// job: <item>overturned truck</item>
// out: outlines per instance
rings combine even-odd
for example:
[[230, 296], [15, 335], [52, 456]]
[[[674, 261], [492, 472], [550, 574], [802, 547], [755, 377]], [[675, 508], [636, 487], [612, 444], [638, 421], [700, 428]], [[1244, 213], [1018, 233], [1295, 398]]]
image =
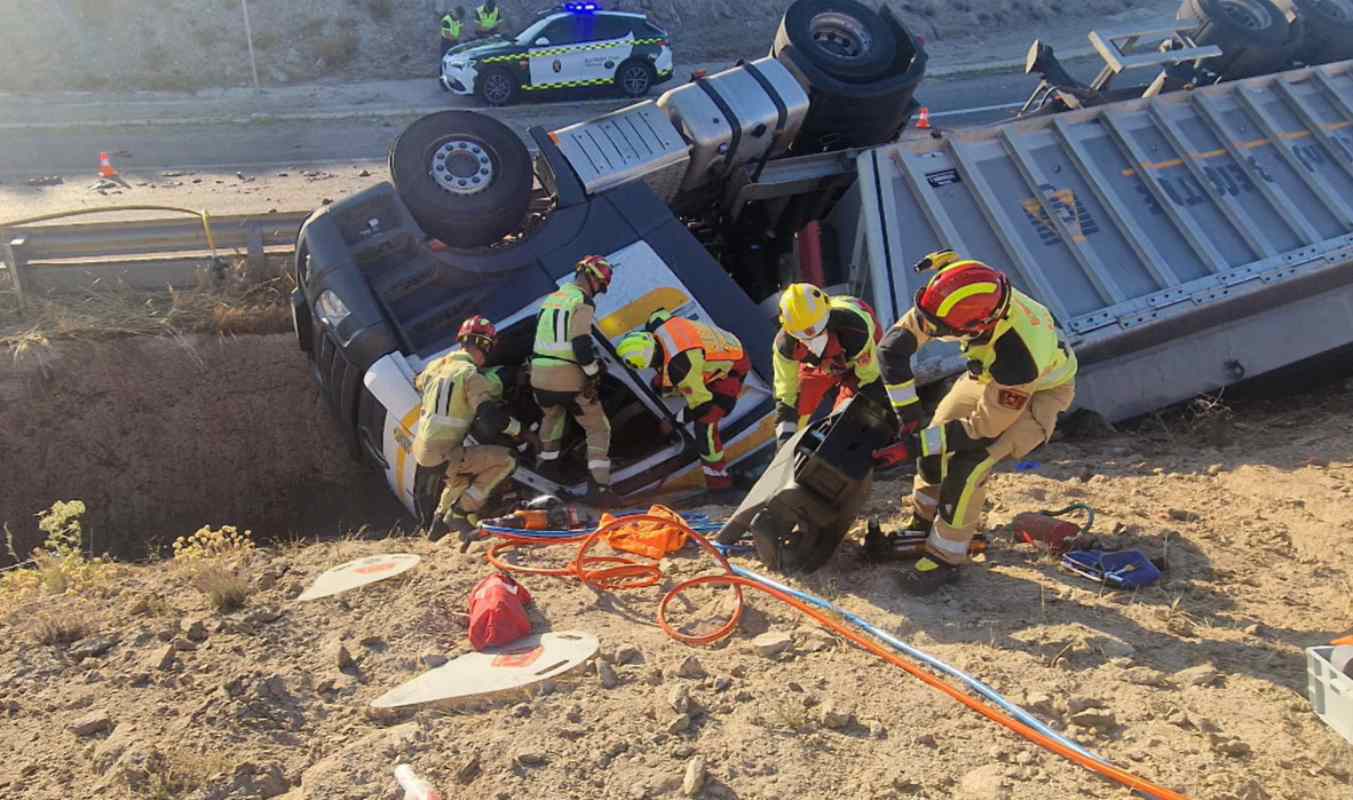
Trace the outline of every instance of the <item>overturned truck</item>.
[[[760, 474], [771, 444], [770, 348], [777, 291], [789, 281], [810, 280], [867, 298], [886, 326], [905, 312], [918, 281], [906, 268], [924, 253], [946, 245], [1008, 270], [1016, 286], [1050, 306], [1081, 356], [1080, 405], [1117, 420], [1168, 405], [1353, 341], [1353, 65], [1346, 61], [1247, 77], [1257, 56], [1226, 61], [1228, 50], [1253, 44], [1206, 16], [1233, 1], [1188, 0], [1164, 43], [1136, 61], [1125, 47], [1161, 32], [1098, 35], [1112, 79], [1142, 65], [1169, 75], [1133, 89], [1073, 87], [1051, 53], [1035, 44], [1029, 62], [1050, 84], [1021, 121], [942, 133], [908, 130], [927, 54], [896, 18], [849, 0], [798, 0], [788, 8], [769, 56], [678, 86], [658, 98], [555, 131], [531, 129], [534, 158], [511, 130], [473, 112], [445, 112], [414, 122], [390, 148], [393, 185], [383, 184], [316, 212], [302, 229], [297, 249], [296, 331], [355, 454], [377, 466], [405, 506], [422, 518], [435, 503], [438, 475], [418, 467], [408, 452], [419, 404], [412, 380], [425, 365], [453, 347], [455, 326], [470, 313], [486, 314], [505, 334], [492, 362], [511, 365], [528, 359], [538, 306], [584, 254], [604, 254], [617, 264], [616, 285], [600, 299], [594, 335], [610, 368], [601, 395], [614, 427], [615, 489], [624, 497], [700, 486], [695, 443], [680, 431], [663, 436], [672, 409], [615, 356], [614, 344], [658, 308], [717, 324], [739, 336], [754, 361], [743, 396], [725, 428], [732, 471]], [[932, 384], [964, 368], [956, 352], [938, 348], [918, 354], [917, 377]], [[514, 479], [531, 490], [560, 490], [524, 465]], [[1300, 63], [1302, 50], [1285, 37], [1278, 67]], [[828, 497], [838, 511], [817, 523], [826, 530], [855, 511]], [[582, 462], [581, 436], [570, 432], [565, 457]], [[1287, 18], [1267, 0], [1233, 0]], [[515, 410], [528, 420], [540, 415], [523, 395]]]

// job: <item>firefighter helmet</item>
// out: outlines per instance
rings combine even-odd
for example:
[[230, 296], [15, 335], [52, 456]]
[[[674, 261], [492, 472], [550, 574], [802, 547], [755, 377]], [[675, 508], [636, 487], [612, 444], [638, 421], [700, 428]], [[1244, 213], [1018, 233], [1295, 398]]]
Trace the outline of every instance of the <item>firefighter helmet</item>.
[[617, 352], [622, 361], [635, 370], [649, 368], [653, 363], [656, 350], [656, 340], [652, 333], [637, 331], [628, 334], [622, 338], [617, 347]]
[[938, 270], [916, 294], [915, 305], [925, 321], [941, 335], [968, 337], [978, 336], [991, 330], [1008, 311], [1012, 293], [1008, 278], [1002, 273], [978, 261], [959, 258], [950, 251], [941, 251], [922, 260], [932, 260], [936, 263], [929, 268]]
[[473, 345], [487, 354], [494, 346], [497, 336], [496, 328], [489, 320], [481, 316], [476, 315], [468, 318], [461, 324], [456, 340], [463, 345]]
[[785, 289], [780, 299], [780, 322], [786, 332], [798, 339], [807, 341], [821, 335], [825, 331], [830, 312], [830, 300], [828, 295], [818, 287], [805, 283], [794, 283]]
[[605, 293], [612, 281], [614, 273], [614, 266], [603, 256], [589, 255], [583, 258], [577, 262], [576, 271], [581, 275], [587, 276], [593, 280], [597, 286], [596, 293]]

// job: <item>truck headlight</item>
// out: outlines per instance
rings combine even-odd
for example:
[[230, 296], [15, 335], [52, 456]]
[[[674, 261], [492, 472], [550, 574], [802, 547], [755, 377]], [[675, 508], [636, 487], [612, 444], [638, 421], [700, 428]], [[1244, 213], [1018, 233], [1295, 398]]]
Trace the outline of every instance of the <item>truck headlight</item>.
[[339, 324], [350, 315], [350, 311], [343, 301], [331, 290], [324, 290], [316, 300], [315, 307], [318, 316], [328, 327], [336, 329]]

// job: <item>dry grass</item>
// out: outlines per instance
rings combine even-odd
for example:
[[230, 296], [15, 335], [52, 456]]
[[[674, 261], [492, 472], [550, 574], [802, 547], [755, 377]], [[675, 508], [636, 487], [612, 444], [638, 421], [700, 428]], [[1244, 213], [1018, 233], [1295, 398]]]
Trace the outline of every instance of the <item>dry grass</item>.
[[128, 607], [128, 614], [134, 616], [143, 616], [155, 618], [173, 618], [178, 616], [178, 610], [158, 593], [152, 593], [137, 597]]
[[252, 591], [252, 583], [233, 568], [217, 564], [209, 564], [197, 568], [193, 580], [194, 586], [205, 595], [215, 610], [224, 612], [239, 609], [244, 605]]
[[284, 333], [291, 328], [288, 296], [295, 285], [289, 273], [262, 277], [248, 274], [241, 259], [216, 277], [205, 277], [200, 288], [150, 292], [113, 285], [96, 286], [84, 295], [32, 296], [22, 315], [15, 307], [0, 305], [0, 346], [18, 356], [54, 341], [75, 340], [102, 341], [118, 337], [199, 333], [233, 335]]
[[385, 21], [392, 18], [394, 10], [394, 4], [393, 0], [367, 0], [366, 5], [372, 19], [378, 21]]
[[318, 41], [314, 47], [314, 54], [325, 62], [326, 68], [332, 69], [344, 67], [353, 60], [360, 45], [360, 36], [354, 29], [355, 25], [344, 24], [339, 32]]
[[214, 776], [229, 774], [234, 768], [227, 754], [229, 750], [219, 749], [209, 749], [202, 754], [180, 746], [168, 748], [160, 752], [159, 757], [151, 761], [146, 788], [147, 800], [175, 800], [185, 797], [208, 784]]
[[68, 645], [88, 636], [92, 631], [85, 615], [80, 609], [71, 606], [64, 609], [44, 612], [34, 615], [30, 623], [30, 634], [37, 643], [50, 646]]

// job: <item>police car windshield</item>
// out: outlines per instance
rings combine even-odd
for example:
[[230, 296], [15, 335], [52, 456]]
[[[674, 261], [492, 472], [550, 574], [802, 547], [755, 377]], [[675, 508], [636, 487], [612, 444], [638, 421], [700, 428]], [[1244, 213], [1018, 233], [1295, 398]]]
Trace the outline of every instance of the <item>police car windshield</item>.
[[559, 13], [545, 15], [536, 20], [515, 37], [515, 40], [518, 45], [529, 46], [539, 37], [544, 28], [552, 22], [567, 15]]

